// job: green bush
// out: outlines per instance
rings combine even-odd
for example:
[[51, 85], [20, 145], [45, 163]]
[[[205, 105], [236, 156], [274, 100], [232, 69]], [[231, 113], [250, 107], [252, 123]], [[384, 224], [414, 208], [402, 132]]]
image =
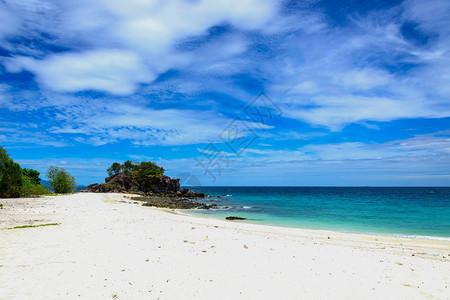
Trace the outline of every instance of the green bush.
[[39, 195], [43, 195], [48, 193], [47, 189], [44, 185], [40, 184], [36, 184], [34, 178], [31, 178], [25, 175], [22, 175], [22, 181], [23, 185], [21, 191], [21, 196]]
[[23, 183], [22, 182], [22, 172], [21, 168], [19, 164], [14, 162], [14, 160], [10, 158], [7, 152], [4, 148], [0, 146], [0, 197], [19, 197], [20, 195]]
[[48, 170], [46, 177], [48, 178], [51, 186], [56, 193], [70, 193], [75, 191], [76, 185], [75, 178], [68, 173], [64, 168], [60, 168], [55, 166], [51, 166]]

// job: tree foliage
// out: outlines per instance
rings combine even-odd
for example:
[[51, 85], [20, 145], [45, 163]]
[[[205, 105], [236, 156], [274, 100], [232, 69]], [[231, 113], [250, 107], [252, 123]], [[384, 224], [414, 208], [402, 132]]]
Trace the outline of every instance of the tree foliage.
[[22, 171], [20, 165], [12, 159], [4, 148], [0, 146], [0, 197], [19, 197], [20, 195], [23, 183], [22, 182]]
[[114, 162], [107, 170], [109, 176], [112, 176], [117, 174], [121, 172], [122, 170], [122, 165], [120, 163]]
[[14, 197], [34, 195], [41, 195], [47, 193], [47, 189], [42, 185], [40, 183], [39, 172], [33, 169], [26, 168], [22, 169], [19, 164], [14, 162], [9, 156], [7, 152], [0, 146], [0, 197]]
[[156, 163], [148, 161], [146, 162], [133, 162], [128, 160], [121, 164], [116, 162], [111, 165], [107, 170], [109, 176], [112, 176], [122, 172], [126, 174], [130, 174], [135, 177], [139, 178], [146, 177], [161, 177], [165, 172], [164, 168], [158, 166]]
[[22, 175], [22, 183], [23, 183], [21, 191], [21, 196], [38, 195], [43, 195], [49, 192], [47, 189], [44, 185], [40, 184], [36, 184], [36, 179], [32, 177], [29, 177], [23, 174]]
[[58, 167], [54, 166], [50, 166], [47, 172], [46, 176], [49, 180], [51, 186], [56, 193], [69, 193], [75, 191], [76, 185], [75, 178], [71, 175], [63, 168]]
[[23, 168], [22, 170], [22, 174], [30, 179], [32, 183], [36, 185], [40, 185], [41, 181], [40, 183], [41, 179], [39, 177], [40, 174], [41, 173], [36, 170], [27, 168]]

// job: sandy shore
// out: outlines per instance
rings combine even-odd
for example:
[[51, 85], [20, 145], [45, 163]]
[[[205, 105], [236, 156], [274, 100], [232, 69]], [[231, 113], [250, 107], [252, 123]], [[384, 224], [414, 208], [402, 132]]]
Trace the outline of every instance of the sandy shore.
[[[450, 242], [393, 238], [265, 226], [187, 216], [123, 202], [123, 194], [81, 194], [33, 199], [0, 199], [3, 208], [0, 212], [0, 299], [233, 299], [340, 299], [347, 298], [400, 299], [431, 298], [448, 299], [450, 294]], [[60, 222], [60, 225], [17, 229], [6, 229], [21, 225], [34, 225]]]

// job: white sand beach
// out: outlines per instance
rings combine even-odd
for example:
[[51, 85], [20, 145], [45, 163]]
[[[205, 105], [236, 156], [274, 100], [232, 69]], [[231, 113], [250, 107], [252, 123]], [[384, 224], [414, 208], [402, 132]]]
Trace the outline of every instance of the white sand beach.
[[[76, 195], [26, 199], [0, 199], [4, 207], [0, 211], [0, 299], [307, 299], [418, 299], [429, 298], [450, 299], [450, 242], [443, 241], [396, 238], [266, 226], [188, 216], [133, 204], [121, 194], [103, 194], [81, 193]], [[59, 225], [31, 228], [7, 229], [15, 226], [44, 224], [59, 223]]]

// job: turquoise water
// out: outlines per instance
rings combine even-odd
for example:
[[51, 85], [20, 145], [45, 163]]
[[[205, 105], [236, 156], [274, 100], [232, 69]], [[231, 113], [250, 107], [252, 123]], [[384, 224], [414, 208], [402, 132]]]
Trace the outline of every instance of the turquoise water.
[[188, 187], [193, 190], [205, 193], [212, 196], [202, 201], [210, 204], [214, 203], [218, 205], [217, 209], [207, 210], [193, 210], [188, 213], [223, 219], [227, 216], [238, 216], [247, 218], [246, 222], [272, 225], [362, 233], [407, 236], [415, 236], [450, 239], [450, 188], [446, 187]]

